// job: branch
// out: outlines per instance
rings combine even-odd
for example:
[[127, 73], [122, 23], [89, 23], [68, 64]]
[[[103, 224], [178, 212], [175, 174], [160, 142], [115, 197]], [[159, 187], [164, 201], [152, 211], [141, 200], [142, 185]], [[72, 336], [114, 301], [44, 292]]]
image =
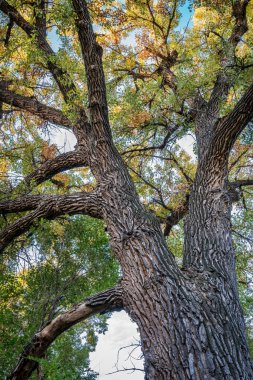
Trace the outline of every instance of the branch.
[[169, 155], [171, 155], [171, 159], [176, 165], [182, 174], [189, 185], [191, 185], [193, 183], [193, 179], [188, 175], [184, 169], [179, 163], [178, 161], [172, 153]]
[[[232, 2], [232, 15], [235, 19], [235, 24], [230, 37], [226, 40], [222, 39], [223, 44], [223, 48], [220, 54], [220, 62], [221, 68], [218, 72], [212, 92], [204, 110], [199, 112], [198, 119], [198, 125], [199, 127], [197, 131], [201, 138], [208, 134], [206, 129], [211, 130], [215, 124], [219, 116], [220, 110], [222, 103], [227, 97], [233, 81], [227, 69], [234, 66], [235, 60], [235, 54], [236, 48], [242, 37], [248, 31], [246, 10], [249, 0], [237, 0]], [[203, 125], [207, 127], [203, 129]]]
[[238, 180], [231, 182], [230, 183], [231, 186], [236, 187], [249, 186], [253, 186], [253, 179], [249, 179], [251, 178], [243, 180]]
[[63, 96], [65, 101], [67, 102], [73, 98], [73, 94], [76, 93], [76, 88], [69, 75], [67, 72], [57, 65], [57, 56], [47, 41], [43, 32], [35, 27], [25, 20], [19, 12], [5, 0], [0, 0], [0, 10], [5, 14], [11, 18], [21, 29], [23, 29], [30, 38], [35, 37], [36, 44], [39, 50], [43, 52], [46, 58], [47, 62], [47, 66], [58, 85], [59, 88]]
[[142, 152], [152, 150], [163, 150], [167, 145], [171, 136], [173, 135], [173, 133], [179, 129], [179, 125], [169, 128], [167, 129], [169, 129], [163, 141], [160, 145], [154, 146], [148, 146], [146, 147], [133, 149], [126, 151], [123, 152], [122, 155], [129, 154], [127, 153]]
[[86, 1], [84, 0], [72, 0], [73, 7], [77, 15], [76, 22], [76, 27], [77, 29], [87, 76], [88, 98], [92, 126], [94, 131], [99, 138], [106, 136], [111, 140], [110, 125], [109, 127], [108, 109], [106, 95], [106, 88], [102, 60], [102, 55], [103, 51], [101, 46], [97, 43], [95, 34], [94, 34], [90, 17]]
[[174, 226], [178, 224], [181, 219], [185, 216], [188, 210], [189, 195], [188, 197], [187, 195], [185, 202], [178, 208], [174, 210], [172, 210], [170, 215], [168, 217], [167, 215], [164, 231], [164, 236], [169, 236], [170, 233], [173, 227]]
[[5, 81], [0, 82], [0, 101], [27, 111], [34, 115], [38, 116], [42, 119], [51, 123], [64, 126], [70, 128], [71, 124], [70, 120], [59, 110], [53, 108], [45, 105], [32, 97], [28, 97], [21, 95], [15, 93], [5, 88]]
[[[39, 365], [35, 358], [43, 358], [48, 348], [58, 336], [71, 327], [97, 313], [108, 312], [115, 310], [119, 310], [123, 308], [122, 293], [120, 286], [104, 291], [86, 299], [84, 302], [78, 304], [68, 311], [58, 316], [47, 324], [47, 325], [34, 335], [29, 344], [25, 348], [19, 359], [18, 363], [15, 369], [8, 378], [8, 380], [25, 380], [29, 379], [33, 372]], [[33, 357], [36, 360], [32, 360]]]
[[38, 185], [47, 180], [52, 178], [55, 175], [64, 171], [71, 169], [80, 167], [87, 166], [87, 161], [85, 156], [85, 152], [80, 150], [76, 150], [78, 151], [73, 151], [62, 154], [50, 160], [48, 160], [40, 166], [37, 170], [30, 174], [25, 177], [24, 182], [29, 186], [32, 182], [37, 185]]
[[36, 2], [34, 4], [34, 12], [35, 22], [37, 30], [39, 30], [44, 37], [45, 38], [46, 38], [47, 28], [46, 22], [47, 4], [48, 6], [47, 1], [43, 0], [36, 0]]
[[247, 16], [246, 12], [248, 3], [249, 4], [250, 0], [238, 0], [231, 2], [233, 3], [232, 8], [232, 15], [235, 19], [235, 25], [233, 29], [232, 33], [229, 39], [229, 43], [230, 42], [235, 46], [239, 43], [242, 36], [246, 33], [248, 29], [247, 20]]
[[10, 17], [7, 30], [6, 35], [4, 42], [4, 46], [6, 47], [8, 46], [11, 34], [11, 33], [14, 23], [11, 17]]
[[213, 153], [218, 151], [219, 155], [228, 153], [231, 149], [238, 136], [253, 118], [253, 82], [248, 89], [238, 102], [232, 111], [218, 122], [215, 127], [213, 140], [210, 148]]
[[[170, 233], [173, 227], [178, 224], [181, 219], [187, 214], [188, 210], [188, 208], [189, 196], [186, 196], [186, 199], [183, 205], [176, 209], [172, 209], [170, 215], [167, 216], [165, 224], [164, 232], [164, 236], [169, 236]], [[230, 182], [228, 186], [229, 190], [229, 196], [232, 203], [240, 201], [241, 195], [240, 187], [245, 186], [252, 186], [253, 184], [253, 179], [248, 179], [246, 180], [239, 180], [232, 182]]]
[[21, 212], [29, 210], [35, 210], [29, 214], [22, 217], [11, 224], [3, 231], [0, 234], [0, 252], [10, 243], [16, 238], [28, 230], [33, 225], [35, 221], [42, 218], [53, 219], [62, 215], [85, 214], [97, 218], [102, 218], [102, 210], [100, 206], [100, 200], [97, 193], [80, 192], [80, 193], [59, 196], [41, 195], [42, 196], [33, 195], [19, 198], [19, 199], [0, 203], [0, 209], [2, 213], [12, 213]]

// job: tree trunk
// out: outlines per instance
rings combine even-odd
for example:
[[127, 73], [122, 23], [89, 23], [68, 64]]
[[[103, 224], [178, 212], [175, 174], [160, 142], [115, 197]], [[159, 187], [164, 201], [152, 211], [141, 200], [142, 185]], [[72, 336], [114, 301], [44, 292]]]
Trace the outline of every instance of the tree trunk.
[[139, 328], [143, 352], [145, 360], [145, 380], [192, 379], [232, 379], [236, 380], [253, 378], [250, 358], [245, 335], [245, 326], [233, 277], [226, 277], [214, 270], [204, 270], [198, 271], [190, 268], [182, 271], [175, 271], [174, 266], [165, 266], [162, 259], [166, 256], [166, 248], [163, 244], [161, 236], [158, 231], [152, 236], [147, 232], [140, 233], [138, 237], [132, 237], [127, 240], [128, 248], [124, 247], [122, 264], [124, 271], [122, 283], [125, 291], [125, 301], [126, 309]]
[[131, 297], [130, 314], [139, 327], [145, 363], [146, 380], [165, 379], [178, 379], [182, 380], [189, 379], [216, 379], [252, 379], [252, 370], [244, 332], [245, 328], [238, 303], [230, 289], [225, 292], [220, 291], [220, 287], [228, 285], [210, 277], [202, 275], [187, 276], [183, 281], [175, 280], [173, 285], [166, 277], [158, 279], [142, 287], [135, 282], [134, 287], [128, 290], [134, 292]]
[[[182, 270], [178, 267], [172, 254], [168, 249], [158, 221], [155, 217], [144, 208], [140, 201], [125, 165], [111, 141], [106, 138], [94, 141], [90, 140], [86, 149], [89, 153], [89, 165], [97, 181], [100, 200], [104, 200], [102, 206], [104, 219], [107, 225], [112, 251], [119, 260], [122, 270], [123, 305], [130, 316], [137, 324], [140, 332], [142, 348], [145, 361], [145, 380], [207, 380], [211, 379], [248, 380], [253, 379], [252, 367], [246, 338], [244, 322], [236, 285], [235, 261], [231, 235], [230, 215], [231, 207], [226, 188], [227, 172], [227, 158], [213, 157], [211, 153], [201, 158], [190, 198], [189, 210], [186, 222], [184, 264]], [[93, 109], [96, 118], [94, 124], [98, 129], [94, 132], [99, 134], [99, 112]]]
[[[245, 327], [237, 291], [234, 272], [234, 254], [231, 240], [229, 215], [230, 205], [226, 197], [216, 202], [217, 192], [211, 192], [211, 199], [207, 198], [208, 191], [201, 192], [198, 183], [198, 175], [190, 199], [190, 211], [186, 224], [186, 238], [184, 266], [181, 271], [176, 265], [173, 256], [168, 250], [158, 222], [155, 217], [144, 210], [135, 194], [131, 193], [131, 187], [121, 183], [124, 187], [107, 186], [103, 196], [107, 201], [107, 211], [105, 217], [111, 238], [112, 249], [118, 258], [123, 271], [122, 286], [124, 290], [124, 306], [130, 316], [138, 325], [145, 362], [145, 380], [194, 379], [235, 379], [253, 379], [253, 373], [245, 333]], [[114, 171], [114, 184], [118, 184], [119, 175]], [[200, 226], [210, 216], [212, 223]], [[217, 214], [220, 210], [224, 211], [218, 219]], [[196, 211], [202, 203], [202, 210]], [[126, 174], [120, 178], [128, 178]], [[218, 204], [219, 209], [214, 213]], [[214, 208], [210, 208], [211, 201]], [[218, 261], [220, 255], [222, 260]], [[187, 227], [192, 223], [191, 228]]]

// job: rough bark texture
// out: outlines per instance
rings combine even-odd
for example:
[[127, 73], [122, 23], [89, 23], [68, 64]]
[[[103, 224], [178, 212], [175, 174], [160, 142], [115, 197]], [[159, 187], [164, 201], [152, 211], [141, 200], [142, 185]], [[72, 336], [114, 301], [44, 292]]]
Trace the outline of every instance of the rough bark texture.
[[0, 101], [2, 101], [9, 105], [14, 106], [31, 113], [34, 115], [38, 116], [46, 121], [63, 126], [70, 128], [71, 123], [68, 119], [61, 111], [45, 105], [35, 99], [30, 97], [26, 97], [22, 95], [16, 94], [4, 88], [4, 82], [0, 82]]
[[[2, 248], [30, 227], [34, 221], [41, 217], [53, 218], [63, 213], [72, 214], [82, 212], [105, 220], [112, 250], [119, 261], [122, 269], [121, 294], [122, 305], [139, 327], [145, 363], [145, 380], [152, 380], [248, 380], [253, 379], [253, 373], [245, 333], [245, 327], [237, 291], [235, 269], [235, 254], [233, 249], [231, 233], [231, 204], [228, 189], [227, 167], [229, 153], [236, 138], [253, 116], [252, 85], [235, 108], [226, 118], [219, 120], [219, 98], [226, 98], [230, 85], [230, 80], [222, 71], [230, 61], [233, 50], [247, 27], [240, 24], [244, 21], [247, 2], [236, 2], [242, 12], [234, 10], [236, 23], [231, 39], [232, 48], [228, 60], [223, 57], [222, 68], [217, 77], [209, 102], [199, 101], [199, 106], [194, 114], [199, 156], [199, 164], [188, 202], [180, 214], [180, 218], [188, 211], [185, 223], [185, 240], [183, 269], [179, 268], [167, 246], [157, 218], [146, 210], [140, 201], [126, 167], [112, 140], [109, 123], [105, 84], [102, 62], [102, 49], [97, 43], [92, 27], [86, 2], [82, 0], [72, 0], [76, 15], [76, 25], [86, 71], [89, 99], [89, 122], [84, 109], [78, 108], [78, 121], [73, 129], [84, 156], [83, 163], [90, 167], [97, 183], [96, 192], [58, 197], [37, 198], [32, 196], [17, 200], [1, 203], [0, 208], [3, 212], [34, 210], [12, 224], [0, 236]], [[74, 323], [96, 311], [102, 311], [105, 307], [85, 303], [71, 313], [56, 318], [35, 337], [32, 348], [24, 353], [18, 366], [11, 379], [27, 379], [36, 367], [26, 356], [31, 355], [40, 357], [57, 335]], [[73, 162], [73, 152], [63, 163], [58, 157], [49, 165], [45, 163], [40, 172], [33, 173], [27, 180], [39, 183], [62, 170], [82, 163], [82, 159], [75, 157]], [[62, 85], [67, 74], [48, 59], [47, 64], [66, 102], [70, 100], [69, 94], [75, 92], [75, 85]], [[11, 17], [30, 37], [35, 29], [19, 13], [4, 0], [0, 4], [0, 9]], [[13, 95], [17, 105], [45, 119], [44, 108]], [[43, 33], [43, 24], [37, 22], [37, 45], [48, 57], [52, 53]], [[57, 114], [50, 110], [50, 118]], [[37, 348], [35, 339], [40, 339]], [[50, 330], [50, 340], [46, 337]], [[179, 215], [173, 218], [178, 221]], [[29, 363], [29, 371], [25, 372]]]

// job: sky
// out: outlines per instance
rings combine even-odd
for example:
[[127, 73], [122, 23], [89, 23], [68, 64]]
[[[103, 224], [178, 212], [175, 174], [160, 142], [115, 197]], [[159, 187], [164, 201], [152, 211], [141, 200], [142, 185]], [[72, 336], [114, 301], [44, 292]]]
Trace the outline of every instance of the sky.
[[135, 346], [122, 349], [124, 347], [134, 344], [138, 344], [139, 339], [139, 335], [136, 324], [132, 322], [126, 313], [124, 311], [120, 312], [115, 312], [110, 319], [108, 325], [108, 330], [104, 335], [100, 334], [96, 349], [90, 356], [91, 363], [90, 364], [91, 369], [99, 373], [98, 380], [144, 380], [144, 373], [141, 371], [128, 371], [118, 372], [114, 374], [110, 373], [112, 372], [126, 368], [134, 368], [143, 369], [143, 361], [141, 360], [128, 359], [129, 353], [135, 348], [134, 352], [132, 353], [132, 357], [137, 358], [141, 355], [140, 347]]
[[[112, 374], [112, 372], [126, 368], [136, 368], [143, 369], [143, 361], [130, 358], [129, 355], [133, 347], [121, 348], [137, 343], [139, 339], [139, 335], [136, 324], [132, 322], [126, 313], [123, 311], [114, 313], [108, 322], [108, 329], [105, 334], [100, 334], [96, 348], [94, 352], [90, 354], [90, 365], [91, 369], [99, 373], [98, 380], [144, 380], [144, 373], [141, 371], [125, 371]], [[74, 135], [70, 132], [63, 130], [59, 130], [52, 139], [55, 143], [65, 151], [73, 150], [76, 143]], [[178, 141], [179, 145], [192, 157], [194, 157], [193, 148], [194, 140], [192, 136], [188, 135]], [[186, 0], [186, 4], [180, 8], [182, 14], [181, 21], [178, 29], [182, 30], [188, 25], [191, 15]], [[60, 40], [53, 28], [49, 35], [50, 41], [54, 50], [57, 51], [60, 45]], [[139, 347], [134, 350], [133, 355], [136, 359], [142, 354]], [[133, 43], [132, 38], [129, 43]]]

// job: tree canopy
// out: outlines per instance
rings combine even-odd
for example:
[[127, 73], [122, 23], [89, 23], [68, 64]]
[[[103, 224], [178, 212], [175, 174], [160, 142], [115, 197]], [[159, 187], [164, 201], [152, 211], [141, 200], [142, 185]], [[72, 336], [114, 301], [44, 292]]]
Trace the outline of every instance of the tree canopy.
[[[207, 148], [204, 142], [211, 133], [211, 128], [226, 128], [233, 133], [229, 120], [248, 124], [232, 136], [226, 135], [227, 144], [223, 154], [230, 150], [228, 166], [228, 190], [233, 203], [232, 230], [237, 258], [238, 283], [251, 341], [252, 295], [252, 147], [253, 125], [252, 121], [253, 29], [253, 2], [246, 0], [221, 1], [217, 0], [201, 1], [105, 0], [101, 1], [37, 0], [29, 2], [20, 0], [0, 1], [0, 54], [1, 58], [0, 71], [0, 211], [2, 215], [0, 222], [1, 276], [1, 298], [0, 321], [2, 339], [0, 345], [0, 361], [6, 363], [0, 370], [1, 377], [11, 374], [18, 362], [19, 357], [36, 332], [40, 331], [59, 315], [85, 299], [116, 285], [121, 277], [121, 269], [110, 249], [106, 222], [96, 192], [100, 184], [98, 168], [92, 170], [85, 146], [90, 124], [96, 126], [94, 151], [98, 149], [95, 160], [100, 162], [99, 149], [111, 136], [134, 183], [142, 205], [158, 218], [169, 248], [181, 266], [183, 255], [183, 219], [188, 213], [189, 197], [200, 162], [199, 158]], [[96, 374], [89, 370], [88, 354], [95, 346], [98, 332], [106, 328], [106, 316], [96, 315], [62, 334], [47, 352], [46, 357], [38, 359], [45, 379], [96, 379]], [[101, 127], [95, 110], [99, 102], [104, 125], [110, 122], [111, 131]], [[79, 2], [86, 4], [92, 21], [94, 34], [88, 24], [88, 17]], [[107, 164], [102, 164], [104, 172], [111, 170]], [[96, 310], [103, 311], [95, 299]], [[246, 111], [239, 108], [246, 104]], [[201, 123], [208, 126], [201, 130]], [[102, 61], [104, 71], [99, 66]]]

